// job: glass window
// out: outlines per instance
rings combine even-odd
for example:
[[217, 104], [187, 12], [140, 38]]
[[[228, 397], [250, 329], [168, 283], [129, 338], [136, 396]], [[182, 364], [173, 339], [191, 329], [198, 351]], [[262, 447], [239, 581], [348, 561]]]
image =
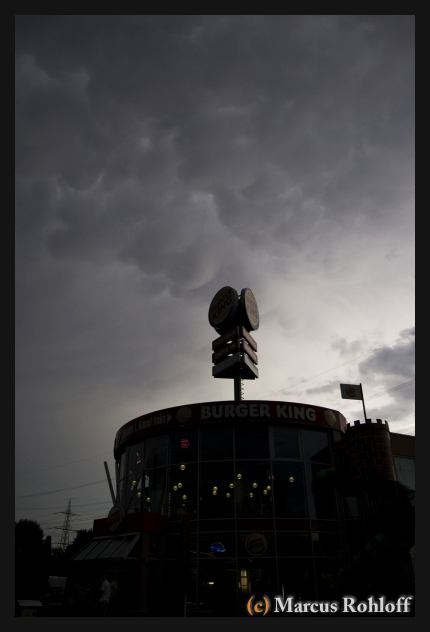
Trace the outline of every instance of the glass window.
[[169, 468], [169, 479], [167, 495], [167, 504], [168, 502], [167, 514], [168, 518], [175, 520], [181, 519], [185, 516], [189, 516], [192, 518], [197, 518], [197, 464], [183, 464], [175, 465]]
[[99, 556], [102, 551], [108, 546], [111, 541], [111, 538], [104, 538], [100, 540], [99, 540], [97, 544], [90, 552], [86, 557], [85, 559], [89, 560], [90, 559], [94, 559]]
[[318, 599], [321, 600], [330, 599], [333, 594], [332, 584], [338, 579], [340, 569], [343, 565], [342, 559], [316, 559], [315, 562], [316, 579], [317, 585]]
[[236, 499], [237, 517], [271, 517], [273, 514], [272, 491], [272, 481], [271, 476], [270, 461], [236, 461], [236, 477], [234, 481], [234, 494]]
[[235, 431], [235, 443], [236, 459], [248, 459], [269, 458], [269, 450], [268, 427], [264, 425], [252, 423], [236, 426]]
[[234, 500], [235, 496], [233, 462], [209, 462], [200, 464], [200, 491], [199, 495], [200, 501], [200, 519], [211, 518], [234, 518]]
[[278, 559], [279, 581], [279, 585], [280, 593], [284, 599], [292, 595], [296, 597], [295, 601], [299, 599], [304, 600], [315, 599], [315, 589], [313, 565], [312, 560], [296, 559], [283, 559]]
[[133, 553], [133, 549], [137, 541], [139, 540], [140, 536], [139, 534], [129, 534], [122, 540], [121, 545], [115, 552], [115, 553], [112, 557], [118, 558], [119, 557], [123, 557], [123, 558], [127, 557]]
[[394, 456], [395, 467], [398, 481], [410, 488], [410, 489], [415, 490], [415, 462], [414, 458], [410, 457], [406, 457]]
[[324, 489], [323, 485], [319, 485], [315, 494], [311, 491], [311, 483], [314, 476], [320, 471], [326, 469], [325, 465], [320, 465], [308, 463], [305, 465], [309, 487], [309, 496], [308, 494], [309, 503], [310, 517], [320, 519], [337, 519], [337, 507], [335, 490], [328, 487]]
[[157, 467], [161, 467], [167, 464], [167, 457], [168, 435], [161, 435], [163, 436], [151, 437], [146, 440], [146, 469]]
[[[214, 616], [233, 617], [237, 616], [237, 586], [236, 565], [234, 560], [227, 560], [208, 558], [207, 560], [199, 559], [198, 594], [198, 609], [202, 612], [201, 616]], [[244, 608], [242, 612], [246, 612]]]
[[127, 458], [127, 449], [125, 449], [123, 453], [120, 456], [120, 472], [119, 477], [120, 481], [122, 481], [126, 475], [127, 470], [126, 468], [127, 462], [126, 464]]
[[251, 558], [252, 560], [263, 557], [275, 557], [275, 538], [273, 533], [267, 533], [266, 531], [262, 531], [258, 533], [249, 532], [247, 533], [238, 533], [237, 539], [238, 553], [238, 558]]
[[311, 542], [309, 533], [301, 534], [287, 534], [278, 532], [277, 537], [277, 549], [279, 557], [294, 557], [301, 556], [310, 557], [312, 553], [311, 550]]
[[231, 426], [220, 426], [216, 427], [210, 424], [211, 425], [203, 426], [200, 430], [200, 461], [233, 459], [233, 430]]
[[341, 545], [340, 536], [336, 534], [312, 533], [312, 538], [314, 554], [317, 557], [341, 557]]
[[142, 496], [143, 506], [145, 510], [164, 515], [165, 513], [166, 476], [166, 467], [151, 470], [147, 470], [144, 475], [144, 484], [142, 490]]
[[120, 546], [123, 542], [124, 538], [112, 538], [108, 545], [102, 552], [98, 557], [99, 559], [101, 558], [105, 558], [105, 559], [109, 558], [114, 555], [115, 552]]
[[303, 429], [302, 431], [304, 455], [304, 460], [309, 461], [331, 464], [331, 460], [328, 436], [327, 432], [321, 431]]
[[88, 553], [96, 547], [99, 542], [99, 540], [93, 540], [83, 548], [77, 555], [72, 558], [75, 561], [84, 559], [88, 554]]
[[273, 491], [275, 507], [275, 515], [278, 517], [289, 517], [294, 518], [307, 517], [307, 507], [303, 467], [302, 463], [292, 461], [288, 462], [275, 461], [273, 464]]
[[144, 472], [133, 473], [132, 471], [125, 481], [125, 490], [123, 507], [126, 513], [140, 512], [141, 508], [142, 487]]
[[236, 555], [236, 546], [234, 533], [221, 533], [199, 533], [199, 556], [204, 559], [219, 559], [235, 557]]
[[299, 429], [296, 427], [279, 427], [273, 426], [274, 458], [300, 458], [299, 439]]
[[347, 519], [355, 519], [359, 517], [359, 512], [357, 498], [356, 496], [343, 496], [343, 502], [345, 517]]
[[188, 427], [184, 427], [183, 429], [175, 431], [170, 434], [170, 463], [185, 463], [197, 461], [198, 455], [198, 434], [196, 428]]
[[144, 462], [145, 442], [143, 441], [139, 443], [129, 447], [129, 456], [128, 467], [129, 473], [133, 473], [140, 472], [144, 466]]

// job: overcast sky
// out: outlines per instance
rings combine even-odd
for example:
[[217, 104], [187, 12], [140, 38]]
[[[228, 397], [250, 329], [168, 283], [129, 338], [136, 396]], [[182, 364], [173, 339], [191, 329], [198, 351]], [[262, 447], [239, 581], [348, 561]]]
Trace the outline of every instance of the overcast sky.
[[103, 464], [106, 459], [113, 476], [112, 446], [117, 429], [134, 417], [170, 406], [233, 398], [233, 381], [211, 378], [211, 342], [216, 336], [206, 317], [211, 299], [222, 286], [253, 289], [260, 311], [260, 327], [257, 333], [260, 379], [245, 382], [245, 398], [300, 402], [341, 410], [348, 420], [363, 419], [362, 405], [341, 400], [339, 383], [363, 384], [368, 417], [387, 419], [392, 431], [414, 434], [414, 16], [44, 16], [33, 15], [16, 18], [16, 497], [16, 518], [34, 518], [59, 542], [62, 513], [71, 497], [74, 528], [91, 527], [93, 517], [105, 517], [111, 505]]

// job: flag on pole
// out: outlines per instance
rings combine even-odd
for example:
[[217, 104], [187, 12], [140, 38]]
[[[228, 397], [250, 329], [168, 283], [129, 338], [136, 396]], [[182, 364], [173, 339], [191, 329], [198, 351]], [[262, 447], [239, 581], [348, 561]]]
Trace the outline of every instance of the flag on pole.
[[344, 384], [340, 384], [341, 396], [343, 399], [356, 400], [363, 400], [363, 395], [361, 385]]

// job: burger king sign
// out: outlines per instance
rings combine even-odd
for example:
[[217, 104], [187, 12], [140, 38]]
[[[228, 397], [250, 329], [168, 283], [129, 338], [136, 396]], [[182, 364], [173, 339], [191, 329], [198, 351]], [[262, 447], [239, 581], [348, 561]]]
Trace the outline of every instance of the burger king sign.
[[264, 535], [257, 533], [253, 533], [246, 538], [245, 547], [248, 553], [253, 556], [258, 556], [262, 555], [266, 552], [267, 548], [267, 541]]
[[209, 317], [209, 324], [219, 332], [220, 332], [232, 323], [238, 309], [239, 300], [237, 291], [233, 287], [226, 286], [217, 292], [210, 305], [208, 317]]

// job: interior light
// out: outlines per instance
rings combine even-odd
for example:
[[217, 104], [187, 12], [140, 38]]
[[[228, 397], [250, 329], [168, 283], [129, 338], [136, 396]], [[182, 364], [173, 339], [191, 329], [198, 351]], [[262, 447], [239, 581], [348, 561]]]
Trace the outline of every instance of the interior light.
[[137, 492], [137, 496], [140, 497], [141, 497], [141, 492], [139, 492], [141, 491]]
[[258, 484], [257, 486], [257, 483], [254, 482], [252, 485], [253, 488], [257, 488]]
[[271, 486], [267, 486], [266, 490], [267, 489], [269, 492], [271, 490]]
[[239, 480], [242, 479], [242, 476], [239, 472], [237, 475], [237, 479]]
[[268, 494], [268, 491], [267, 490], [263, 490], [263, 494], [266, 495]]
[[179, 482], [177, 486], [179, 489], [182, 488], [182, 483]]
[[183, 464], [180, 465], [180, 470], [184, 471], [186, 468], [187, 467]]
[[218, 489], [215, 485], [213, 488], [213, 492], [214, 490], [215, 492], [219, 490]]
[[251, 498], [255, 495], [251, 492], [249, 495]]
[[231, 494], [230, 493], [226, 493], [226, 497], [229, 498], [231, 497]]
[[184, 494], [182, 497], [183, 500], [186, 500], [187, 498], [188, 497]]
[[229, 486], [230, 488], [234, 488], [234, 484], [232, 483], [230, 483]]
[[292, 476], [289, 477], [289, 482], [291, 483], [295, 481], [294, 477]]
[[212, 493], [213, 495], [217, 495], [217, 491], [214, 489]]
[[173, 488], [174, 491], [177, 491], [178, 489], [179, 488], [175, 485]]
[[132, 484], [134, 487], [137, 483], [137, 481], [135, 480], [134, 481], [133, 479]]
[[151, 500], [150, 497], [147, 497], [146, 499], [146, 503], [147, 501], [148, 503], [152, 501]]

